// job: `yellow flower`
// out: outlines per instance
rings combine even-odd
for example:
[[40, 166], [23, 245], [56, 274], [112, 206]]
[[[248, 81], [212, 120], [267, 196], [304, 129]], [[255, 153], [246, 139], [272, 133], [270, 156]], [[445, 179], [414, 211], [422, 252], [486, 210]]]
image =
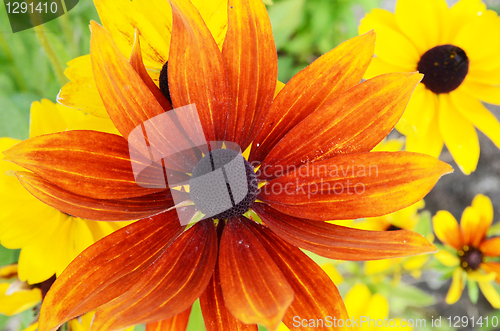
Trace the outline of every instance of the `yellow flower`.
[[0, 313], [9, 316], [18, 314], [32, 307], [41, 302], [42, 297], [40, 288], [32, 288], [17, 279], [17, 265], [11, 265], [0, 268], [0, 279], [16, 279], [12, 282], [0, 282]]
[[376, 55], [365, 76], [367, 78], [389, 72], [419, 71], [426, 75], [416, 89], [405, 112], [396, 128], [407, 137], [406, 146], [407, 150], [439, 156], [444, 143], [463, 172], [469, 174], [476, 169], [479, 156], [479, 143], [475, 127], [487, 135], [496, 145], [500, 147], [500, 123], [484, 106], [480, 101], [500, 105], [500, 38], [494, 36], [500, 35], [500, 19], [494, 11], [490, 10], [479, 0], [461, 0], [449, 9], [445, 0], [398, 0], [394, 14], [386, 10], [376, 9], [362, 19], [359, 29], [361, 34], [373, 29], [377, 34]]
[[[11, 249], [21, 248], [19, 260], [19, 278], [31, 284], [41, 283], [54, 275], [59, 275], [76, 256], [91, 244], [125, 225], [124, 223], [90, 221], [65, 214], [39, 201], [30, 194], [11, 173], [15, 171], [25, 170], [9, 162], [4, 162], [0, 153], [0, 242], [4, 246]], [[93, 116], [87, 116], [80, 112], [60, 105], [56, 105], [48, 100], [44, 99], [40, 102], [33, 102], [31, 109], [30, 137], [71, 129], [90, 129], [109, 132], [117, 132], [109, 119], [100, 119]], [[18, 143], [18, 140], [10, 138], [0, 138], [0, 152], [9, 148]]]
[[439, 211], [433, 218], [434, 231], [436, 235], [452, 252], [445, 250], [441, 250], [434, 255], [441, 263], [447, 267], [453, 268], [452, 283], [446, 298], [447, 304], [452, 304], [458, 301], [467, 281], [469, 282], [469, 287], [479, 285], [480, 290], [494, 308], [500, 308], [500, 296], [492, 284], [495, 279], [500, 283], [500, 262], [496, 262], [500, 256], [500, 237], [486, 238], [486, 234], [493, 221], [493, 207], [489, 198], [480, 194], [473, 199], [471, 206], [465, 209], [459, 225], [455, 218], [447, 211]]

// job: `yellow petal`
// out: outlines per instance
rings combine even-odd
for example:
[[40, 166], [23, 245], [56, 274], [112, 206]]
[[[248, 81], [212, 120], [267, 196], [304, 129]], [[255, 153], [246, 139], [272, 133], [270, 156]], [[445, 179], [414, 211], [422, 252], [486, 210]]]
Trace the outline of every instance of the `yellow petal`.
[[492, 69], [483, 69], [477, 64], [484, 63], [481, 61], [476, 62], [470, 62], [469, 66], [469, 70], [467, 74], [467, 79], [473, 82], [475, 82], [490, 85], [500, 85], [500, 66]]
[[419, 60], [420, 56], [415, 47], [407, 37], [399, 31], [393, 14], [383, 9], [374, 9], [362, 19], [358, 30], [359, 34], [364, 34], [373, 29], [376, 33], [377, 39], [375, 49], [375, 55], [385, 62], [406, 69], [403, 71], [415, 71]]
[[463, 270], [459, 267], [454, 270], [452, 278], [452, 283], [446, 297], [446, 303], [450, 304], [450, 305], [455, 303], [460, 299], [463, 289], [465, 285], [464, 280]]
[[344, 281], [344, 279], [341, 273], [335, 268], [333, 264], [329, 263], [325, 263], [327, 264], [322, 264], [321, 267], [326, 273], [334, 283], [336, 285], [342, 284]]
[[381, 273], [388, 271], [393, 268], [394, 264], [398, 261], [394, 261], [400, 259], [385, 259], [383, 260], [366, 261], [364, 265], [364, 271], [366, 275], [373, 275]]
[[479, 282], [489, 282], [494, 281], [497, 275], [495, 272], [485, 273], [478, 271], [472, 271], [467, 274], [467, 278], [474, 281]]
[[480, 0], [460, 0], [451, 7], [449, 13], [448, 24], [444, 30], [444, 35], [442, 41], [443, 44], [455, 39], [456, 36], [465, 25], [472, 20], [478, 16], [482, 13], [486, 11], [486, 5]]
[[419, 256], [414, 256], [407, 259], [402, 265], [404, 269], [410, 271], [420, 269], [429, 261], [430, 257], [430, 255], [417, 255]]
[[15, 277], [17, 278], [18, 266], [17, 264], [10, 264], [12, 265], [7, 265], [0, 268], [0, 278], [7, 279], [9, 279]]
[[426, 154], [433, 156], [437, 158], [441, 153], [443, 146], [444, 142], [439, 130], [438, 119], [437, 113], [429, 125], [426, 136], [420, 137], [413, 135], [407, 136], [406, 141], [406, 150], [408, 151]]
[[384, 320], [389, 314], [389, 303], [386, 297], [378, 293], [372, 294], [372, 296], [368, 304], [367, 308], [365, 312], [365, 316], [368, 316], [373, 319], [377, 320], [379, 319]]
[[452, 103], [449, 95], [441, 94], [439, 97], [439, 128], [445, 144], [456, 162], [463, 173], [468, 175], [476, 169], [480, 153], [478, 136], [472, 123], [462, 116]]
[[478, 282], [479, 287], [481, 291], [485, 297], [492, 306], [493, 308], [498, 309], [500, 308], [500, 296], [494, 287], [491, 283], [492, 282]]
[[32, 307], [41, 301], [41, 293], [40, 289], [36, 288], [31, 290], [20, 290], [8, 295], [6, 293], [9, 288], [10, 283], [0, 283], [0, 313], [5, 315], [10, 316], [18, 314]]
[[463, 245], [461, 232], [458, 223], [454, 217], [450, 212], [443, 210], [436, 212], [436, 214], [432, 219], [434, 231], [439, 240], [445, 244], [449, 245], [457, 250], [461, 249]]
[[443, 249], [441, 249], [441, 250], [434, 254], [434, 257], [444, 265], [448, 267], [455, 267], [459, 265], [460, 264], [460, 260], [457, 255]]
[[470, 81], [466, 79], [462, 84], [456, 91], [459, 92], [463, 92], [475, 98], [477, 98], [487, 103], [498, 105], [500, 105], [500, 86], [493, 86], [486, 84]]
[[42, 99], [41, 102], [36, 101], [32, 103], [30, 111], [30, 138], [41, 135], [66, 131], [71, 124], [84, 120], [85, 116], [82, 112], [64, 106], [59, 104], [55, 104], [47, 99]]
[[493, 221], [493, 216], [494, 212], [492, 203], [490, 199], [486, 196], [482, 194], [477, 194], [474, 198], [471, 205], [477, 210], [478, 210], [481, 216], [481, 223], [489, 225], [487, 226], [490, 227]]
[[448, 8], [445, 0], [420, 0], [416, 2], [413, 0], [398, 0], [396, 6], [395, 14], [397, 24], [400, 29], [414, 44], [421, 54], [438, 45], [446, 22], [446, 16]]
[[101, 118], [91, 115], [87, 115], [83, 120], [75, 123], [69, 126], [67, 130], [87, 130], [104, 132], [113, 134], [120, 135], [120, 134], [114, 125], [112, 121], [108, 118]]
[[[388, 73], [397, 72], [403, 72], [414, 71], [415, 69], [413, 66], [408, 68], [401, 67], [396, 63], [389, 63], [385, 61], [378, 57], [374, 57], [371, 62], [367, 70], [364, 75], [364, 79], [370, 79], [376, 76]], [[378, 34], [377, 37], [378, 40]]]
[[33, 323], [26, 328], [21, 331], [36, 331], [38, 327], [38, 322], [34, 322], [36, 323]]
[[437, 103], [437, 99], [434, 93], [425, 88], [425, 85], [420, 83], [416, 88], [407, 106], [405, 111], [396, 126], [396, 129], [403, 134], [407, 136], [411, 136], [413, 135], [418, 137], [423, 140], [428, 133], [430, 124], [436, 113]]
[[[222, 50], [223, 43], [227, 30], [227, 23], [228, 19], [227, 14], [227, 0], [214, 0], [210, 1], [202, 0], [191, 0], [192, 4], [197, 8], [204, 20], [207, 26], [211, 32], [216, 42]], [[143, 0], [148, 1], [150, 0]]]
[[495, 145], [500, 148], [500, 123], [494, 115], [476, 98], [474, 98], [464, 93], [457, 92], [455, 93], [450, 93], [451, 99], [455, 107], [459, 110], [463, 117], [472, 123], [476, 127], [492, 140]]
[[371, 150], [373, 151], [388, 151], [392, 152], [401, 151], [404, 146], [404, 139], [385, 139], [382, 141], [376, 146]]
[[21, 141], [13, 138], [7, 137], [1, 137], [0, 140], [0, 159], [1, 161], [4, 157], [2, 152], [10, 148]]
[[347, 310], [349, 316], [366, 316], [365, 314], [371, 295], [370, 291], [366, 285], [362, 283], [358, 283], [351, 287], [351, 288], [346, 294], [344, 298], [344, 303]]

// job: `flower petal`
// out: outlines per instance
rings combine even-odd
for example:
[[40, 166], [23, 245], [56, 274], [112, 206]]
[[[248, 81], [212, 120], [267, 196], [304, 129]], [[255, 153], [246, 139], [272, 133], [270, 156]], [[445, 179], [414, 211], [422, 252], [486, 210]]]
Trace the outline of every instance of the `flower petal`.
[[268, 204], [275, 209], [289, 215], [299, 215], [304, 218], [316, 220], [337, 220], [379, 216], [393, 212], [408, 206], [423, 198], [432, 188], [441, 176], [453, 170], [449, 165], [426, 155], [407, 152], [373, 152], [367, 153], [340, 155], [330, 159], [305, 165], [283, 176], [274, 179], [262, 187], [258, 199]]
[[120, 52], [114, 42], [110, 34], [96, 22], [91, 21], [91, 53], [92, 67], [96, 84], [109, 116], [123, 137], [127, 138], [132, 130], [146, 121], [165, 112], [152, 93], [139, 75]]
[[491, 225], [493, 221], [494, 210], [493, 207], [491, 200], [486, 196], [482, 194], [479, 194], [474, 197], [471, 206], [480, 212], [481, 218], [481, 224], [487, 228], [489, 228]]
[[491, 282], [478, 282], [479, 287], [481, 291], [485, 297], [492, 306], [493, 308], [498, 309], [500, 308], [500, 295], [497, 291], [493, 286]]
[[158, 259], [142, 272], [142, 277], [133, 284], [128, 291], [116, 299], [96, 309], [96, 316], [93, 323], [95, 330], [119, 329], [137, 324], [155, 322], [173, 317], [181, 313], [191, 306], [194, 302], [204, 291], [212, 276], [217, 257], [217, 237], [212, 219], [197, 223], [181, 235], [168, 246]]
[[479, 15], [487, 10], [486, 4], [483, 3], [482, 0], [462, 0], [456, 2], [450, 9], [449, 13], [449, 17], [448, 26], [444, 26], [445, 29], [442, 40], [453, 40], [463, 27], [467, 25], [467, 23], [475, 18]]
[[445, 210], [441, 210], [436, 213], [432, 220], [434, 232], [438, 238], [441, 242], [450, 246], [458, 250], [462, 250], [463, 243], [462, 234], [457, 221], [451, 213]]
[[256, 203], [252, 207], [266, 225], [276, 234], [290, 243], [301, 248], [331, 259], [360, 261], [375, 260], [408, 256], [419, 254], [436, 252], [437, 248], [421, 235], [415, 232], [403, 230], [397, 231], [369, 231], [355, 229], [323, 222], [314, 221], [285, 215], [264, 204]]
[[62, 324], [70, 319], [92, 310], [121, 295], [125, 292], [137, 281], [141, 278], [145, 268], [151, 264], [165, 248], [182, 230], [175, 210], [136, 222], [115, 232], [92, 245], [77, 257], [56, 280], [44, 300], [41, 310], [39, 321], [39, 331], [55, 330]]
[[415, 136], [415, 135], [421, 139], [425, 139], [428, 134], [433, 134], [428, 130], [431, 123], [437, 112], [437, 99], [436, 95], [426, 88], [424, 84], [419, 84], [416, 88], [401, 118], [396, 126], [397, 130], [406, 136]]
[[486, 232], [489, 226], [483, 227], [481, 223], [482, 219], [478, 210], [472, 207], [468, 207], [463, 211], [460, 223], [460, 225], [463, 238], [463, 244], [468, 246], [477, 247], [482, 242], [486, 235]]
[[233, 316], [245, 324], [263, 324], [272, 330], [276, 329], [294, 298], [294, 292], [273, 260], [250, 229], [250, 220], [243, 218], [231, 218], [224, 229], [220, 245], [219, 266], [221, 275], [220, 280], [226, 306]]
[[192, 307], [189, 307], [187, 310], [166, 320], [158, 321], [160, 322], [148, 323], [146, 326], [146, 331], [186, 331]]
[[[133, 163], [139, 165], [146, 163], [140, 160], [131, 160], [129, 156], [129, 147], [127, 141], [122, 136], [93, 131], [68, 131], [64, 132], [40, 136], [22, 142], [4, 152], [5, 158], [29, 170], [65, 190], [84, 196], [97, 199], [120, 199], [141, 196], [156, 192], [160, 190], [142, 187], [137, 184], [133, 171]], [[154, 175], [148, 179], [144, 178], [143, 186], [149, 183], [165, 183], [165, 178], [158, 178]]]
[[412, 66], [409, 70], [392, 63], [387, 62], [378, 57], [374, 57], [371, 62], [364, 76], [365, 79], [370, 79], [376, 76], [389, 73], [398, 72], [406, 72], [416, 70]]
[[261, 168], [271, 172], [290, 166], [298, 166], [304, 163], [327, 159], [339, 154], [343, 154], [369, 152], [390, 132], [403, 113], [413, 91], [422, 78], [420, 74], [397, 73], [378, 76], [359, 85], [342, 94], [310, 115], [299, 124], [288, 132], [270, 152], [264, 160]]
[[85, 119], [87, 117], [82, 112], [53, 103], [47, 99], [43, 99], [39, 102], [35, 101], [31, 104], [30, 111], [30, 138], [40, 135], [66, 131], [72, 124], [77, 123]]
[[[295, 321], [295, 316], [303, 316], [309, 319], [325, 319], [326, 315], [346, 320], [348, 317], [343, 301], [335, 285], [325, 272], [314, 262], [296, 247], [287, 243], [279, 238], [270, 230], [256, 223], [252, 222], [249, 227], [253, 233], [277, 265], [295, 293], [295, 298], [284, 316], [283, 321], [291, 330], [330, 330], [333, 328], [297, 327]], [[341, 330], [345, 328], [334, 328]]]
[[498, 105], [500, 105], [500, 86], [494, 86], [486, 84], [473, 82], [466, 79], [462, 84], [456, 91], [459, 92], [463, 92], [475, 98], [477, 98], [487, 103]]
[[223, 141], [228, 112], [228, 84], [227, 75], [223, 58], [215, 41], [198, 11], [189, 1], [170, 0], [173, 14], [173, 21], [172, 40], [168, 65], [168, 78], [171, 96], [174, 107], [181, 107], [195, 103], [205, 135], [207, 141]]
[[463, 290], [465, 286], [464, 272], [461, 267], [458, 267], [453, 271], [452, 282], [446, 297], [446, 303], [451, 305], [452, 304], [456, 303], [460, 298]]
[[448, 267], [454, 267], [459, 266], [460, 262], [460, 260], [455, 252], [455, 254], [454, 254], [446, 250], [442, 249], [435, 253], [434, 256], [435, 258], [444, 265]]
[[169, 191], [163, 191], [139, 197], [126, 199], [95, 199], [83, 196], [67, 191], [32, 173], [26, 172], [16, 172], [16, 176], [23, 186], [28, 191], [38, 199], [43, 202], [67, 214], [91, 220], [110, 221], [124, 221], [140, 219], [152, 216], [166, 210], [173, 205], [172, 197]]
[[221, 286], [219, 266], [217, 262], [213, 276], [209, 284], [200, 298], [200, 303], [205, 325], [207, 331], [222, 331], [226, 330], [237, 331], [244, 331], [242, 330], [254, 331], [258, 330], [257, 325], [253, 324], [252, 325], [244, 324], [234, 317], [228, 310], [225, 303]]
[[304, 119], [324, 104], [355, 85], [359, 83], [372, 58], [375, 39], [375, 33], [371, 32], [348, 40], [322, 56], [292, 78], [275, 98], [267, 118], [262, 129], [255, 139], [251, 153], [250, 160], [262, 161], [272, 148], [280, 141], [283, 136]]
[[406, 138], [406, 151], [420, 153], [429, 155], [438, 158], [440, 155], [444, 145], [443, 139], [439, 130], [438, 116], [436, 110], [436, 113], [429, 125], [426, 136], [421, 137], [414, 135], [408, 135]]
[[277, 54], [270, 22], [265, 5], [259, 0], [229, 0], [228, 5], [229, 21], [227, 34], [223, 47], [222, 54], [227, 68], [229, 92], [229, 111], [228, 115], [225, 140], [235, 142], [244, 150], [249, 146], [261, 128], [266, 118], [273, 100], [277, 82]]
[[486, 272], [491, 273], [496, 273], [496, 280], [499, 284], [500, 282], [500, 262], [486, 262], [488, 263], [483, 263], [481, 264], [481, 268], [485, 270]]
[[475, 129], [471, 122], [462, 116], [452, 103], [449, 94], [441, 94], [439, 97], [439, 128], [445, 144], [459, 167], [464, 174], [468, 175], [476, 169], [479, 158], [480, 150], [478, 137]]
[[482, 242], [479, 246], [479, 248], [484, 255], [489, 256], [493, 256], [495, 257], [500, 256], [500, 237], [496, 237], [494, 238], [488, 239]]

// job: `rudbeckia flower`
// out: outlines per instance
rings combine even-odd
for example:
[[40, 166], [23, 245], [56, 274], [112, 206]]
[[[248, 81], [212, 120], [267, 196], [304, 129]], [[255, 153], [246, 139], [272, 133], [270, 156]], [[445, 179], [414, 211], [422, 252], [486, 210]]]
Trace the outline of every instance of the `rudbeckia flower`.
[[[420, 200], [451, 167], [431, 156], [405, 152], [369, 152], [392, 130], [422, 76], [414, 73], [387, 74], [359, 84], [373, 55], [374, 33], [369, 33], [346, 42], [318, 59], [298, 74], [274, 97], [277, 81], [277, 56], [267, 11], [261, 0], [233, 0], [228, 3], [228, 31], [221, 51], [198, 10], [187, 0], [171, 0], [173, 23], [166, 78], [173, 106], [148, 75], [142, 61], [138, 30], [130, 61], [126, 60], [106, 29], [92, 21], [91, 56], [93, 73], [99, 93], [111, 119], [122, 136], [92, 131], [71, 131], [32, 138], [4, 152], [6, 158], [33, 172], [17, 172], [18, 178], [31, 193], [48, 204], [71, 215], [104, 221], [140, 219], [91, 246], [72, 262], [55, 282], [44, 300], [39, 321], [39, 331], [54, 330], [65, 321], [95, 309], [94, 330], [117, 329], [140, 323], [180, 323], [188, 318], [191, 305], [199, 297], [207, 329], [257, 328], [256, 323], [275, 329], [281, 320], [291, 328], [293, 316], [301, 313], [313, 318], [328, 315], [346, 318], [347, 314], [337, 289], [325, 272], [302, 252], [299, 247], [332, 259], [365, 260], [406, 256], [434, 251], [435, 247], [420, 235], [409, 231], [379, 232], [350, 229], [322, 221], [380, 216], [408, 206]], [[164, 147], [175, 149], [176, 143], [195, 138], [193, 128], [180, 120], [171, 132], [156, 132], [153, 119], [195, 104], [205, 140], [209, 142], [225, 142], [211, 149], [161, 160], [175, 168], [175, 162], [191, 164], [191, 171], [175, 174], [188, 180], [187, 188], [148, 187], [137, 183], [133, 167], [147, 161], [131, 160], [128, 137], [135, 128], [152, 130], [154, 138], [168, 136]], [[193, 179], [196, 171], [221, 169], [229, 161], [243, 156], [226, 147], [232, 143], [239, 146], [249, 156], [243, 160], [245, 171], [235, 179], [248, 193], [241, 201], [221, 213], [186, 226], [181, 225], [178, 214], [197, 210], [205, 214], [218, 207], [217, 203], [208, 203], [216, 191], [215, 187], [201, 189]], [[185, 195], [185, 202], [174, 206], [172, 195]], [[355, 195], [352, 190], [354, 183], [361, 183]], [[143, 181], [158, 179], [147, 173]], [[276, 191], [287, 187], [288, 193]]]
[[[70, 262], [86, 248], [98, 240], [127, 224], [123, 223], [107, 223], [91, 221], [63, 213], [41, 202], [24, 189], [12, 173], [23, 169], [9, 162], [2, 161], [4, 155], [0, 155], [0, 241], [3, 246], [12, 249], [21, 249], [19, 260], [19, 278], [31, 284], [41, 283], [55, 275], [60, 275]], [[83, 128], [113, 132], [117, 132], [110, 121], [85, 115], [79, 111], [55, 104], [44, 98], [41, 102], [34, 102], [31, 107], [30, 136], [35, 137], [51, 133], [64, 131], [70, 128]], [[4, 137], [0, 139], [0, 151], [3, 151], [19, 143], [19, 140]]]
[[455, 218], [447, 211], [439, 211], [433, 218], [434, 231], [439, 240], [445, 244], [448, 250], [441, 250], [434, 256], [446, 266], [454, 268], [452, 278], [452, 283], [446, 298], [447, 304], [453, 304], [459, 300], [467, 280], [470, 287], [478, 285], [482, 293], [494, 308], [500, 308], [500, 296], [491, 283], [495, 280], [500, 283], [500, 263], [497, 259], [500, 255], [500, 237], [486, 238], [486, 233], [493, 221], [493, 207], [489, 198], [480, 194], [473, 199], [471, 206], [467, 207], [464, 211], [459, 225]]
[[500, 38], [492, 37], [500, 33], [500, 19], [494, 11], [486, 9], [486, 5], [479, 0], [460, 0], [449, 9], [445, 0], [398, 0], [394, 14], [386, 10], [374, 9], [362, 19], [359, 29], [361, 34], [373, 29], [377, 34], [376, 55], [364, 78], [368, 78], [388, 72], [418, 71], [424, 74], [424, 78], [417, 88], [406, 110], [396, 128], [407, 137], [406, 150], [439, 156], [444, 142], [460, 169], [467, 175], [476, 169], [480, 152], [476, 127], [500, 147], [500, 123], [480, 101], [500, 105]]

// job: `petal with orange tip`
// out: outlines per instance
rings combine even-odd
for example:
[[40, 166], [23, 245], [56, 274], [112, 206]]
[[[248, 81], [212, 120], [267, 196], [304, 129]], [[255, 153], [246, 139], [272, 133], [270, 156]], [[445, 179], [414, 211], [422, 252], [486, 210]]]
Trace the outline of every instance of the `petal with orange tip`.
[[232, 315], [245, 324], [263, 324], [272, 330], [276, 329], [294, 298], [294, 292], [272, 258], [253, 233], [248, 223], [253, 222], [245, 218], [230, 218], [223, 232], [220, 245], [219, 264], [221, 285], [227, 308]]
[[486, 196], [482, 194], [477, 194], [474, 198], [471, 205], [474, 208], [480, 213], [481, 220], [481, 224], [488, 229], [491, 225], [493, 221], [494, 211], [492, 203], [490, 199]]
[[79, 195], [63, 189], [30, 172], [16, 172], [16, 176], [23, 186], [34, 196], [41, 201], [69, 215], [83, 218], [91, 220], [108, 221], [126, 221], [139, 219], [150, 217], [166, 210], [173, 205], [172, 197], [169, 191], [162, 191], [155, 193], [134, 198], [122, 199], [95, 199]]
[[186, 331], [192, 307], [189, 307], [188, 309], [181, 313], [171, 318], [157, 322], [149, 323], [146, 326], [146, 331]]
[[293, 77], [276, 97], [262, 129], [256, 137], [250, 158], [252, 160], [262, 161], [278, 142], [294, 127], [309, 115], [326, 103], [360, 82], [372, 58], [375, 41], [375, 36], [372, 31], [367, 34], [350, 39], [319, 58], [306, 68]]
[[398, 231], [368, 231], [349, 228], [328, 223], [308, 220], [285, 215], [264, 204], [255, 204], [252, 208], [272, 231], [293, 245], [331, 259], [360, 261], [371, 260], [376, 260], [408, 256], [419, 254], [436, 252], [437, 248], [421, 235], [415, 232], [402, 230]]
[[430, 156], [408, 152], [372, 152], [366, 153], [340, 155], [326, 160], [307, 164], [269, 182], [262, 187], [258, 199], [275, 209], [289, 215], [299, 215], [303, 218], [314, 220], [338, 220], [380, 216], [402, 209], [420, 200], [430, 191], [441, 176], [452, 171], [451, 166]]
[[144, 160], [131, 160], [129, 156], [129, 145], [123, 137], [117, 135], [94, 131], [70, 131], [39, 136], [22, 142], [4, 152], [5, 158], [31, 171], [63, 189], [79, 195], [96, 199], [121, 199], [141, 196], [154, 193], [160, 190], [144, 187], [154, 183], [165, 183], [165, 179], [159, 176], [160, 172], [145, 176], [141, 187], [135, 179], [132, 164], [139, 165], [150, 165]]
[[436, 235], [441, 242], [450, 246], [457, 250], [461, 250], [463, 245], [464, 245], [460, 228], [457, 221], [451, 213], [447, 211], [443, 210], [442, 211], [438, 211], [432, 220], [433, 224], [434, 231]]
[[491, 238], [481, 242], [479, 246], [479, 248], [482, 253], [487, 256], [491, 256], [495, 257], [500, 256], [500, 237], [494, 237], [496, 238]]
[[481, 264], [481, 268], [485, 270], [486, 272], [491, 273], [493, 272], [496, 273], [496, 280], [499, 284], [500, 282], [500, 262], [486, 262], [488, 263], [483, 263]]
[[362, 83], [343, 93], [320, 108], [288, 132], [286, 136], [282, 138], [264, 159], [262, 166], [272, 169], [277, 167], [298, 166], [304, 163], [327, 159], [339, 154], [358, 153], [369, 152], [391, 131], [400, 118], [415, 88], [423, 77], [421, 74], [409, 73], [393, 73], [378, 76]]
[[92, 245], [79, 255], [64, 271], [52, 286], [42, 305], [39, 321], [39, 331], [55, 330], [66, 321], [92, 310], [121, 295], [140, 279], [144, 271], [159, 255], [165, 248], [182, 230], [175, 210], [149, 218], [138, 221], [113, 233]]
[[152, 93], [139, 75], [120, 52], [116, 46], [109, 32], [95, 22], [91, 20], [91, 42], [90, 47], [91, 53], [92, 67], [96, 84], [102, 100], [111, 119], [118, 130], [127, 139], [132, 130], [146, 121], [165, 112]]
[[[295, 293], [295, 298], [284, 316], [283, 321], [291, 331], [306, 330], [312, 331], [317, 330], [328, 330], [331, 328], [301, 327], [297, 327], [294, 316], [303, 316], [313, 320], [323, 319], [327, 316], [334, 317], [345, 320], [349, 317], [341, 297], [335, 285], [330, 278], [322, 269], [297, 247], [289, 244], [282, 240], [266, 227], [252, 222], [249, 227], [253, 233], [272, 258], [283, 274]], [[334, 328], [340, 330], [350, 329], [345, 326]]]
[[229, 109], [226, 130], [225, 140], [236, 142], [244, 151], [253, 140], [264, 123], [272, 103], [277, 82], [277, 54], [270, 22], [265, 5], [259, 0], [229, 0], [228, 5], [229, 18], [228, 29], [222, 50], [222, 54], [227, 68], [229, 92]]
[[195, 104], [203, 129], [207, 141], [223, 141], [228, 113], [228, 79], [223, 57], [212, 35], [195, 6], [190, 1], [170, 0], [173, 16], [172, 39], [168, 64], [168, 79], [172, 101], [174, 108]]
[[116, 299], [105, 304], [97, 309], [93, 325], [96, 331], [119, 329], [141, 323], [150, 323], [171, 318], [183, 312], [190, 307], [203, 292], [212, 276], [217, 257], [217, 237], [212, 219], [197, 223], [182, 234], [169, 245], [157, 260], [144, 270], [142, 277], [131, 286], [128, 291]]

